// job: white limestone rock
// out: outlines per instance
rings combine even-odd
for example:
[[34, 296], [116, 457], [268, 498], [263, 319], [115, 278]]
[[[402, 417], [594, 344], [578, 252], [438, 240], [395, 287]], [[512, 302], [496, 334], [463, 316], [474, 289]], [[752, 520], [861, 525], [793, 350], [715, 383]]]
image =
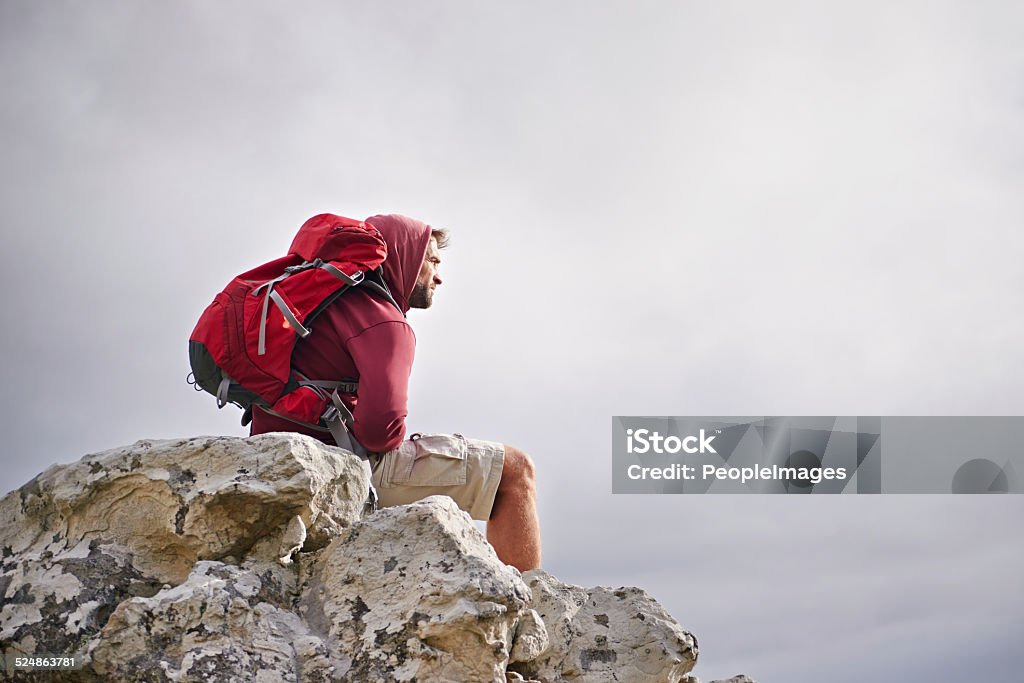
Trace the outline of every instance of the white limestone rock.
[[318, 625], [332, 651], [342, 653], [345, 661], [338, 671], [344, 681], [503, 681], [515, 634], [525, 641], [544, 639], [543, 630], [527, 607], [530, 595], [517, 570], [501, 563], [470, 518], [447, 497], [435, 496], [411, 505], [383, 509], [346, 530], [321, 553], [304, 582], [300, 613], [310, 625]]
[[85, 457], [76, 463], [52, 467], [0, 501], [0, 649], [14, 653], [32, 653], [39, 643], [46, 643], [49, 653], [74, 654], [106, 621], [116, 606], [127, 598], [152, 596], [165, 586], [183, 583], [198, 560], [223, 560], [238, 564], [249, 558], [274, 560], [293, 548], [299, 537], [297, 517], [308, 534], [303, 547], [320, 548], [360, 516], [368, 482], [364, 468], [357, 457], [298, 434], [270, 434], [252, 438], [206, 437], [179, 440], [147, 441]]
[[211, 561], [199, 561], [184, 584], [162, 590], [150, 598], [130, 598], [119, 605], [89, 650], [90, 670], [105, 680], [138, 680], [140, 672], [148, 672], [147, 679], [165, 681], [252, 681], [263, 683], [306, 681], [323, 682], [331, 680], [331, 662], [324, 644], [291, 609], [293, 585], [282, 585], [270, 570], [261, 573], [258, 565], [239, 567]]
[[514, 638], [514, 644], [509, 659], [511, 663], [531, 661], [539, 657], [549, 646], [549, 640], [546, 627], [540, 615], [534, 609], [526, 609], [521, 614]]
[[[271, 537], [279, 541], [294, 517], [299, 516], [308, 532], [308, 548], [322, 547], [345, 526], [358, 518], [368, 482], [359, 459], [340, 449], [328, 447], [305, 436], [281, 433], [248, 438], [202, 437], [183, 440], [141, 441], [129, 446], [87, 456], [76, 463], [52, 467], [0, 501], [0, 549], [6, 555], [49, 552], [57, 554], [85, 540], [123, 545], [132, 555], [135, 569], [170, 583], [182, 582], [198, 559], [245, 558]], [[267, 549], [266, 557], [274, 557], [281, 547], [279, 543]]]
[[538, 612], [546, 626], [550, 643], [545, 651], [532, 660], [514, 664], [511, 668], [527, 677], [546, 682], [568, 680], [590, 683], [620, 681], [639, 683], [678, 683], [693, 668], [697, 657], [697, 640], [682, 628], [656, 601], [640, 588], [584, 588], [563, 583], [541, 570], [534, 570], [523, 575], [533, 593], [530, 606]]

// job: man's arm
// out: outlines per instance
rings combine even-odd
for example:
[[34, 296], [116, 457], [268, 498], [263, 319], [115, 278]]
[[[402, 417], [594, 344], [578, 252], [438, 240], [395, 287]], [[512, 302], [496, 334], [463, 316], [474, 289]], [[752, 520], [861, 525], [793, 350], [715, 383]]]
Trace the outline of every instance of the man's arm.
[[408, 397], [408, 385], [415, 351], [415, 337], [410, 326], [403, 321], [389, 321], [373, 325], [348, 341], [347, 348], [359, 372], [359, 391], [355, 409], [353, 432], [358, 441], [369, 451], [379, 453], [395, 449], [405, 438]]

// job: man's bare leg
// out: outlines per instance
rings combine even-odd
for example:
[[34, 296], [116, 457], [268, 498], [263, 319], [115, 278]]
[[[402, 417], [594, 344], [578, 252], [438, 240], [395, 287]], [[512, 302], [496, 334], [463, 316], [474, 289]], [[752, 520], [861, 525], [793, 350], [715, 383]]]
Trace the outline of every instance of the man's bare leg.
[[540, 527], [536, 507], [536, 488], [533, 462], [525, 452], [506, 445], [504, 464], [490, 519], [486, 526], [487, 539], [495, 549], [500, 560], [524, 572], [541, 566], [541, 550]]

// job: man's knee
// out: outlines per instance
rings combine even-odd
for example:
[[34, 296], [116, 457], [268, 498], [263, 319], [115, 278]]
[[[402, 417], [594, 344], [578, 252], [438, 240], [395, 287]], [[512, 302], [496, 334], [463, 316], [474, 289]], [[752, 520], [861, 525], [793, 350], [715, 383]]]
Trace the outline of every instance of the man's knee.
[[499, 488], [510, 486], [527, 486], [532, 488], [535, 484], [535, 468], [532, 458], [522, 450], [506, 445], [504, 463]]

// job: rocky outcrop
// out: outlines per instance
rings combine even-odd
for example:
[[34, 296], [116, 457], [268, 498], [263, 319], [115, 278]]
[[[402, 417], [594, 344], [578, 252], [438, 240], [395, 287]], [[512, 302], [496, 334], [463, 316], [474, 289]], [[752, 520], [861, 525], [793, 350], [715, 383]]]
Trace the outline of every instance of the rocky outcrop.
[[[138, 443], [51, 468], [0, 502], [0, 647], [5, 655], [75, 655], [77, 668], [59, 675], [68, 681], [324, 681], [688, 681], [697, 656], [696, 640], [641, 589], [580, 588], [562, 583], [541, 570], [522, 574], [501, 562], [470, 519], [444, 496], [361, 516], [368, 480], [357, 457], [295, 434], [274, 434], [244, 439], [222, 437]], [[53, 672], [20, 672], [14, 679], [53, 681]]]
[[572, 680], [619, 681], [626, 680], [645, 683], [680, 680], [694, 665], [697, 652], [696, 640], [688, 633], [656, 602], [639, 588], [610, 589], [603, 587], [588, 589], [561, 583], [547, 573], [535, 571], [524, 575], [532, 592], [532, 606], [537, 610], [553, 641], [562, 645], [544, 650], [523, 663], [519, 669], [525, 676], [545, 681]]

